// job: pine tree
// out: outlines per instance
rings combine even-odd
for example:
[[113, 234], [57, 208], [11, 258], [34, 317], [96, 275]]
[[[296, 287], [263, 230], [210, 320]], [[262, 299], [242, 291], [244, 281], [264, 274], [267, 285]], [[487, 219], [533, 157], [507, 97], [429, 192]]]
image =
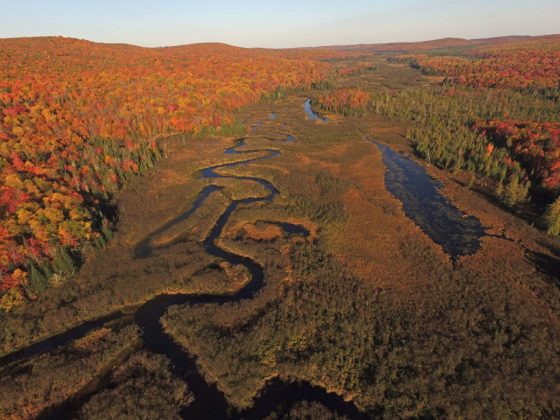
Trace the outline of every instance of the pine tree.
[[70, 275], [74, 274], [75, 270], [75, 262], [66, 250], [65, 248], [59, 248], [55, 256], [54, 263], [54, 267], [56, 272], [63, 275]]
[[502, 197], [504, 193], [504, 187], [502, 182], [499, 182], [496, 188], [495, 193], [498, 198], [502, 199]]
[[560, 235], [560, 197], [558, 197], [549, 207], [547, 211], [545, 216], [545, 220], [549, 234], [554, 235]]
[[29, 272], [29, 290], [35, 294], [39, 294], [48, 288], [48, 282], [47, 278], [43, 272], [38, 268], [34, 265], [31, 265]]
[[525, 182], [520, 181], [519, 177], [516, 174], [512, 175], [503, 192], [502, 198], [505, 204], [511, 207], [519, 203], [526, 202], [529, 194], [530, 183], [529, 181]]

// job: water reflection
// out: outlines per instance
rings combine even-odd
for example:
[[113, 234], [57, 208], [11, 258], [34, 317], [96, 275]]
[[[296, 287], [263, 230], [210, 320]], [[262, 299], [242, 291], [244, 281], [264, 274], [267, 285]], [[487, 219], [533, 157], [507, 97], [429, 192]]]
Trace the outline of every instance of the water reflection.
[[485, 234], [485, 229], [477, 218], [466, 215], [451, 204], [439, 191], [441, 185], [429, 176], [425, 170], [419, 165], [382, 144], [376, 143], [383, 155], [383, 161], [387, 168], [385, 175], [385, 185], [388, 191], [401, 201], [406, 215], [410, 218], [435, 242], [442, 246], [445, 251], [454, 259], [460, 256], [474, 254], [480, 247], [480, 240]]

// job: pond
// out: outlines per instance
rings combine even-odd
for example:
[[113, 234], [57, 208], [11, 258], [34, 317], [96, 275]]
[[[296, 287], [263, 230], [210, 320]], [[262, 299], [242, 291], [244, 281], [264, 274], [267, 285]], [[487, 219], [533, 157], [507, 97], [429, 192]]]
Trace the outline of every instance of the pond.
[[482, 238], [485, 234], [485, 228], [476, 217], [466, 215], [450, 203], [440, 192], [441, 184], [430, 176], [423, 167], [406, 157], [394, 151], [387, 146], [376, 142], [377, 147], [382, 151], [383, 161], [387, 168], [385, 175], [385, 185], [388, 191], [403, 203], [404, 212], [410, 218], [435, 242], [440, 245], [454, 260], [461, 256], [474, 254], [480, 247]]

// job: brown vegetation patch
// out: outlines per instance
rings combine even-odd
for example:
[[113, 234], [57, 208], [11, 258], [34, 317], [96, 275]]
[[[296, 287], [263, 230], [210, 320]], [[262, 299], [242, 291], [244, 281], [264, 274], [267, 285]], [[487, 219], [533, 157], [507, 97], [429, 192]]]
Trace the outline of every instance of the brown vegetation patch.
[[80, 418], [178, 418], [182, 407], [190, 404], [195, 399], [184, 382], [172, 375], [169, 361], [163, 356], [151, 354], [144, 350], [131, 356], [124, 364], [117, 366], [110, 376], [108, 386], [92, 397], [80, 410]]
[[260, 222], [253, 224], [249, 223], [243, 226], [243, 230], [246, 236], [251, 239], [258, 241], [271, 241], [275, 239], [279, 238], [283, 236], [283, 232], [281, 228], [277, 225]]
[[381, 142], [392, 146], [399, 151], [410, 151], [410, 142], [406, 137], [407, 128], [405, 124], [401, 123], [390, 122], [388, 119], [380, 116], [374, 116], [367, 119], [367, 129], [370, 134], [368, 135], [368, 139]]
[[[385, 288], [416, 288], [419, 283], [429, 281], [431, 276], [424, 266], [427, 261], [422, 261], [422, 254], [428, 252], [432, 257], [440, 260], [440, 264], [447, 264], [448, 259], [439, 246], [435, 245], [417, 226], [404, 215], [400, 202], [391, 196], [384, 188], [384, 166], [376, 147], [358, 143], [354, 146], [369, 150], [363, 157], [349, 165], [346, 175], [357, 182], [357, 187], [347, 190], [343, 197], [344, 206], [348, 217], [332, 236], [333, 245], [336, 255], [348, 268], [352, 273], [374, 285]], [[404, 253], [417, 252], [418, 256], [414, 259]], [[407, 244], [404, 251], [403, 244]]]
[[223, 194], [231, 200], [239, 200], [250, 197], [259, 198], [263, 198], [269, 195], [269, 192], [260, 183], [250, 180], [242, 180], [230, 178], [218, 178], [211, 181], [213, 185], [225, 187], [223, 189]]
[[224, 271], [231, 281], [233, 289], [238, 289], [242, 287], [251, 279], [250, 274], [246, 267], [241, 265], [233, 265], [227, 262], [221, 262], [220, 265]]
[[43, 410], [61, 403], [71, 397], [104, 374], [116, 363], [122, 362], [123, 357], [130, 353], [138, 344], [138, 331], [136, 327], [128, 326], [116, 332], [104, 327], [99, 331], [95, 331], [85, 338], [67, 345], [48, 354], [40, 355], [24, 361], [17, 365], [13, 370], [9, 367], [0, 371], [0, 419], [25, 419], [36, 418]]
[[86, 350], [92, 347], [93, 343], [98, 341], [112, 332], [110, 328], [103, 327], [93, 331], [84, 337], [73, 342], [73, 347], [77, 349]]
[[170, 169], [164, 169], [158, 173], [157, 177], [153, 179], [152, 186], [149, 191], [150, 196], [156, 196], [160, 194], [167, 188], [174, 185], [180, 184], [184, 184], [188, 182], [190, 177], [186, 174], [177, 172], [176, 170]]

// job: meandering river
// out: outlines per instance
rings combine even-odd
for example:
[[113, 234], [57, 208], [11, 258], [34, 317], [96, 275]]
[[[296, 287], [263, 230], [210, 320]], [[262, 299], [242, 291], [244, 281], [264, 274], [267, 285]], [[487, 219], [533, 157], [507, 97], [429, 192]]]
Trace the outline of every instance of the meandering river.
[[[188, 384], [195, 397], [194, 402], [183, 409], [182, 414], [184, 418], [206, 418], [219, 419], [228, 418], [232, 411], [224, 395], [215, 384], [207, 382], [197, 367], [195, 355], [191, 354], [164, 331], [160, 319], [171, 306], [187, 304], [195, 305], [234, 302], [250, 299], [266, 285], [265, 273], [258, 261], [235, 253], [221, 247], [216, 243], [229, 219], [239, 206], [273, 201], [280, 191], [269, 181], [263, 178], [233, 175], [222, 170], [280, 156], [280, 150], [271, 148], [247, 149], [247, 138], [239, 138], [233, 146], [225, 149], [224, 155], [251, 155], [245, 159], [208, 167], [201, 170], [200, 177], [209, 180], [220, 178], [259, 183], [267, 192], [266, 196], [245, 198], [231, 201], [203, 242], [205, 251], [234, 265], [243, 265], [250, 272], [250, 279], [242, 289], [230, 294], [165, 294], [154, 297], [139, 307], [134, 314], [134, 320], [140, 328], [144, 345], [148, 350], [165, 355], [171, 360], [174, 373]], [[485, 230], [478, 219], [465, 215], [450, 203], [439, 191], [440, 184], [432, 179], [421, 166], [380, 143], [375, 143], [382, 153], [386, 168], [385, 181], [386, 189], [402, 202], [405, 213], [410, 218], [454, 259], [478, 251]], [[340, 414], [353, 418], [368, 418], [353, 403], [345, 401], [342, 397], [305, 381], [289, 382], [276, 378], [269, 381], [256, 398], [253, 407], [239, 414], [243, 418], [261, 418], [271, 413], [281, 404], [286, 406], [297, 401], [317, 401]], [[84, 335], [108, 322], [124, 316], [120, 311], [102, 318], [84, 323], [64, 333], [35, 344], [12, 354], [0, 358], [0, 366], [52, 350]], [[202, 189], [190, 208], [168, 223], [146, 236], [135, 248], [135, 258], [148, 258], [158, 249], [152, 246], [152, 239], [192, 216], [212, 194], [219, 192], [224, 187], [209, 185]], [[288, 234], [306, 237], [310, 234], [305, 227], [285, 222], [272, 221]], [[305, 103], [304, 110], [311, 121], [328, 120], [313, 112], [309, 98]], [[292, 134], [285, 134], [284, 143], [288, 144], [297, 140]], [[49, 418], [49, 409], [42, 416]], [[58, 414], [63, 405], [55, 410]], [[277, 139], [262, 137], [269, 140]]]
[[[246, 138], [238, 139], [235, 146], [225, 150], [224, 154], [253, 154], [260, 151], [260, 156], [234, 162], [209, 167], [202, 170], [202, 177], [207, 179], [224, 178], [255, 182], [261, 184], [269, 193], [264, 197], [255, 197], [233, 200], [219, 219], [204, 242], [205, 249], [210, 254], [223, 259], [234, 265], [242, 264], [250, 271], [251, 279], [245, 287], [231, 295], [167, 295], [159, 296], [143, 305], [136, 313], [135, 320], [142, 330], [142, 336], [146, 347], [152, 351], [166, 355], [173, 362], [175, 373], [184, 379], [195, 396], [195, 401], [181, 412], [185, 418], [206, 418], [219, 419], [228, 417], [228, 404], [223, 394], [217, 389], [216, 385], [207, 383], [196, 367], [195, 357], [189, 354], [163, 331], [160, 319], [170, 306], [188, 303], [193, 304], [203, 304], [233, 302], [249, 299], [265, 285], [265, 277], [263, 269], [259, 263], [247, 257], [235, 254], [216, 245], [216, 241], [220, 236], [229, 218], [239, 205], [268, 201], [272, 201], [279, 192], [273, 184], [262, 178], [229, 175], [222, 175], [219, 169], [228, 168], [278, 156], [280, 152], [274, 149], [238, 150], [246, 145]], [[318, 401], [335, 411], [355, 418], [366, 417], [352, 403], [344, 401], [341, 397], [305, 382], [285, 382], [279, 379], [274, 379], [260, 392], [253, 408], [242, 413], [242, 418], [260, 418], [274, 410], [281, 403], [289, 403], [300, 400]], [[308, 236], [309, 232], [301, 226], [282, 222], [277, 224], [288, 233]], [[207, 191], [203, 190], [195, 201], [194, 206], [185, 213], [189, 215], [202, 205], [207, 195]], [[186, 218], [183, 214], [174, 221], [166, 225], [167, 229]], [[146, 254], [146, 246], [143, 242], [139, 255]], [[292, 136], [288, 136], [285, 141], [290, 142], [296, 139]], [[161, 228], [157, 233], [163, 233]]]
[[[153, 352], [163, 354], [171, 360], [174, 374], [184, 380], [195, 397], [194, 402], [182, 409], [182, 417], [192, 419], [225, 419], [230, 417], [231, 409], [224, 395], [215, 384], [207, 382], [196, 366], [196, 356], [191, 354], [164, 331], [160, 319], [171, 306], [187, 304], [195, 305], [234, 302], [250, 299], [265, 286], [265, 274], [261, 265], [251, 258], [239, 255], [220, 247], [216, 243], [230, 217], [239, 206], [272, 201], [279, 193], [278, 189], [266, 179], [220, 173], [222, 169], [249, 164], [256, 161], [274, 158], [280, 154], [280, 150], [269, 148], [244, 150], [248, 138], [241, 138], [231, 147], [224, 151], [225, 155], [252, 154], [250, 158], [204, 168], [200, 176], [208, 180], [222, 178], [259, 183], [269, 193], [264, 197], [250, 197], [232, 201], [218, 220], [203, 243], [207, 252], [232, 264], [246, 266], [251, 278], [243, 288], [232, 294], [213, 295], [165, 294], [154, 297], [139, 307], [134, 314], [134, 321], [140, 327], [144, 347]], [[340, 396], [305, 381], [289, 382], [276, 378], [269, 381], [256, 397], [254, 406], [236, 416], [248, 419], [262, 418], [277, 409], [280, 404], [286, 406], [297, 401], [316, 401], [338, 413], [353, 418], [368, 418], [351, 402], [347, 402]], [[81, 325], [60, 335], [48, 339], [0, 359], [0, 366], [52, 350], [84, 335], [110, 321], [122, 316], [121, 311], [116, 313]], [[209, 184], [199, 194], [189, 209], [142, 240], [135, 249], [135, 258], [147, 258], [156, 250], [151, 244], [153, 238], [189, 218], [204, 204], [208, 197], [223, 188]], [[285, 222], [271, 222], [282, 228], [287, 234], [309, 236], [309, 232], [305, 227]], [[79, 408], [75, 401], [68, 405], [64, 404], [42, 412], [43, 419], [57, 416], [67, 407]], [[283, 143], [293, 143], [297, 138], [287, 133]]]
[[304, 110], [309, 120], [316, 121], [328, 122], [328, 118], [321, 115], [313, 110], [311, 100], [309, 97], [305, 102], [304, 106]]

